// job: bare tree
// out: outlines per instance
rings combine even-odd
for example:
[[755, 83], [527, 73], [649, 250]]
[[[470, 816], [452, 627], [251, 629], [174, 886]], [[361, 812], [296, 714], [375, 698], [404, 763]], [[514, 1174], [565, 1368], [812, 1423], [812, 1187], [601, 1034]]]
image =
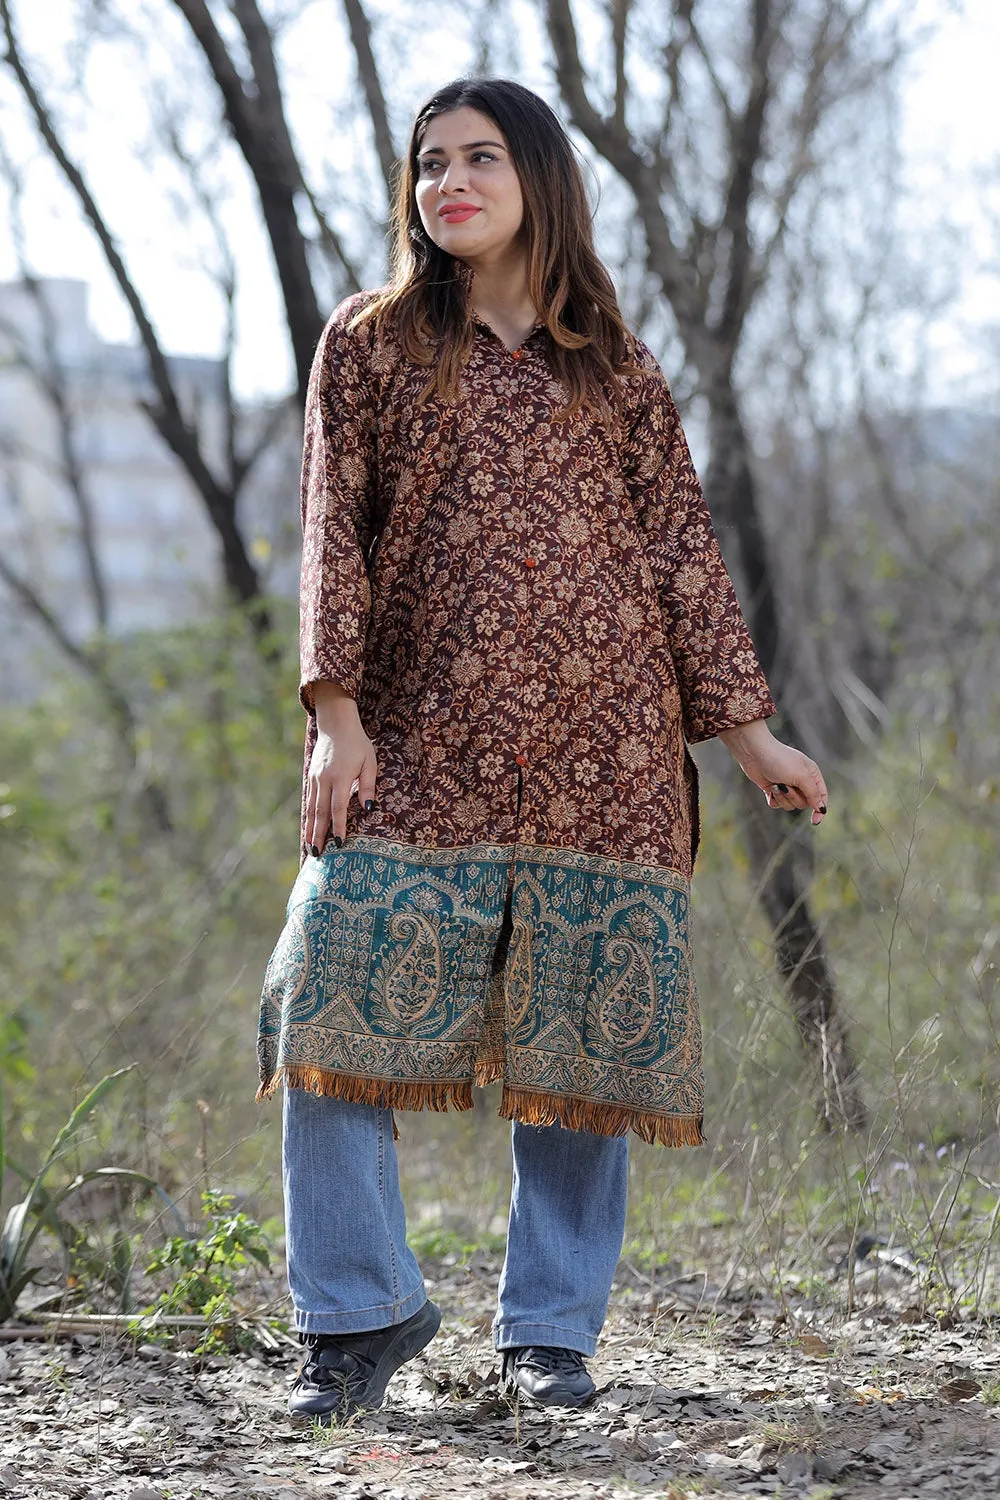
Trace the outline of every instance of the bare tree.
[[[294, 362], [299, 408], [303, 405], [313, 353], [325, 319], [318, 294], [314, 251], [318, 251], [339, 296], [359, 289], [362, 275], [308, 180], [289, 127], [273, 30], [256, 0], [232, 0], [231, 12], [238, 34], [219, 26], [206, 0], [162, 0], [182, 15], [221, 107], [222, 118], [243, 159], [255, 189], [278, 280]], [[225, 580], [231, 597], [253, 608], [252, 617], [260, 634], [267, 635], [267, 614], [261, 602], [261, 583], [238, 523], [239, 502], [246, 479], [272, 433], [259, 425], [240, 443], [229, 372], [234, 342], [235, 260], [225, 240], [211, 193], [202, 191], [175, 114], [161, 104], [157, 115], [160, 136], [174, 160], [185, 167], [192, 193], [219, 246], [223, 270], [217, 281], [227, 310], [224, 364], [230, 439], [223, 466], [211, 458], [196, 425], [184, 411], [141, 290], [81, 166], [74, 160], [53, 110], [19, 43], [12, 0], [0, 0], [0, 23], [6, 43], [6, 60], [48, 153], [61, 172], [98, 241], [109, 268], [131, 312], [158, 399], [146, 408], [158, 431], [187, 472], [220, 539]], [[387, 108], [372, 48], [371, 30], [360, 0], [345, 0], [345, 19], [357, 60], [357, 73], [388, 201], [394, 156]], [[102, 5], [100, 16], [103, 33], [139, 40], [132, 13]]]
[[[809, 744], [787, 690], [796, 644], [781, 622], [775, 566], [765, 526], [739, 376], [739, 360], [751, 312], [788, 245], [796, 200], [816, 170], [817, 144], [837, 113], [862, 104], [895, 69], [902, 44], [888, 7], [879, 0], [746, 0], [725, 8], [689, 0], [672, 0], [655, 16], [630, 0], [613, 0], [599, 82], [587, 81], [570, 0], [545, 0], [544, 13], [560, 94], [572, 122], [632, 193], [642, 229], [647, 272], [666, 299], [707, 411], [710, 458], [706, 476], [707, 496], [742, 590], [753, 634], [790, 738]], [[830, 1121], [862, 1129], [867, 1117], [821, 934], [808, 906], [813, 861], [810, 841], [760, 810], [760, 800], [744, 787], [743, 816], [747, 842], [802, 1040], [821, 1065], [823, 1115]], [[628, 81], [637, 58], [629, 35], [641, 27], [644, 65], [657, 60], [660, 100], [637, 99]]]
[[[12, 165], [0, 152], [0, 165], [10, 190], [12, 237], [16, 252], [21, 283], [30, 298], [38, 328], [39, 357], [35, 357], [20, 329], [7, 320], [0, 320], [0, 331], [10, 343], [13, 358], [38, 386], [55, 418], [58, 464], [74, 510], [85, 584], [92, 611], [94, 630], [99, 637], [107, 633], [109, 621], [108, 591], [97, 542], [95, 506], [81, 449], [77, 424], [58, 351], [58, 338], [53, 311], [39, 280], [33, 273], [25, 252], [20, 208], [22, 185]], [[13, 587], [16, 571], [9, 559], [0, 558], [0, 568], [6, 581]], [[32, 587], [26, 578], [18, 579], [15, 590], [23, 600], [31, 596]], [[6, 457], [18, 457], [19, 442], [13, 452], [6, 442]], [[43, 611], [33, 610], [41, 619]]]
[[303, 189], [303, 177], [287, 124], [271, 34], [255, 0], [232, 0], [232, 10], [245, 44], [248, 72], [242, 73], [213, 18], [205, 0], [175, 0], [203, 54], [222, 99], [226, 121], [253, 177], [282, 292], [294, 356], [300, 404], [303, 405], [313, 353], [324, 323], [309, 266], [306, 240], [299, 223], [295, 197]]
[[[304, 402], [312, 356], [323, 324], [309, 258], [309, 229], [302, 224], [296, 203], [299, 196], [308, 204], [319, 244], [331, 266], [340, 296], [360, 289], [362, 269], [350, 255], [310, 183], [288, 123], [272, 29], [255, 0], [232, 0], [232, 12], [245, 46], [240, 50], [230, 44], [212, 17], [206, 0], [172, 0], [187, 22], [223, 101], [225, 117], [255, 185], [283, 296], [285, 312], [294, 353], [300, 404]], [[371, 27], [361, 0], [343, 0], [343, 10], [353, 52], [364, 112], [370, 127], [387, 207], [392, 201], [396, 156], [385, 95], [373, 48]]]
[[[224, 578], [231, 597], [243, 606], [252, 606], [251, 615], [256, 631], [264, 637], [268, 629], [268, 615], [262, 602], [260, 579], [240, 529], [237, 511], [242, 488], [261, 450], [259, 435], [240, 453], [231, 442], [226, 469], [221, 473], [208, 455], [206, 443], [193, 415], [185, 412], [171, 369], [137, 284], [81, 168], [73, 160], [63, 140], [55, 117], [32, 73], [20, 47], [9, 0], [0, 0], [0, 21], [6, 45], [5, 61], [13, 74], [44, 145], [69, 186], [94, 233], [109, 268], [132, 315], [145, 356], [156, 399], [145, 404], [145, 410], [165, 443], [178, 459], [200, 497], [220, 541]], [[235, 432], [235, 416], [230, 420], [230, 431]]]
[[[33, 309], [37, 337], [31, 340], [9, 319], [0, 320], [0, 331], [8, 346], [7, 356], [38, 389], [53, 415], [57, 448], [54, 464], [56, 476], [71, 503], [92, 627], [82, 638], [75, 637], [57, 609], [47, 601], [43, 590], [27, 568], [19, 568], [10, 553], [0, 553], [0, 576], [10, 593], [59, 650], [92, 681], [105, 704], [130, 770], [137, 768], [136, 722], [130, 705], [117, 680], [108, 657], [109, 596], [97, 542], [96, 515], [83, 454], [74, 404], [58, 352], [58, 337], [53, 311], [37, 278], [33, 275], [25, 251], [21, 209], [22, 183], [12, 163], [2, 154], [0, 165], [9, 190], [11, 232], [22, 284]], [[32, 454], [23, 435], [5, 434], [0, 443], [0, 457], [11, 467], [24, 460], [42, 460], [42, 455]], [[165, 804], [157, 797], [156, 808], [161, 824], [166, 822]]]

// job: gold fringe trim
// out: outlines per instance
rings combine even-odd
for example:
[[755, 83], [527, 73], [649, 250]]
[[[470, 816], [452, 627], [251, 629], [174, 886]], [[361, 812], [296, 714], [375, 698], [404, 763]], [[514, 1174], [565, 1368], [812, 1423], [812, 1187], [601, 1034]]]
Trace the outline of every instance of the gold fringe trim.
[[271, 1097], [282, 1083], [287, 1087], [304, 1089], [314, 1094], [396, 1110], [469, 1110], [473, 1108], [472, 1084], [468, 1081], [403, 1082], [357, 1076], [303, 1064], [288, 1064], [280, 1067], [259, 1088], [255, 1098], [259, 1102]]
[[504, 1086], [498, 1114], [502, 1117], [533, 1125], [549, 1125], [557, 1123], [569, 1129], [610, 1136], [622, 1136], [632, 1130], [645, 1142], [672, 1147], [705, 1145], [701, 1116], [660, 1115], [623, 1106], [604, 1104], [572, 1097], [535, 1093], [528, 1090]]
[[[534, 1125], [560, 1124], [567, 1129], [619, 1137], [633, 1131], [645, 1142], [672, 1147], [705, 1145], [701, 1116], [662, 1115], [573, 1097], [538, 1093], [504, 1085], [501, 1096], [499, 1117]], [[258, 1103], [272, 1096], [281, 1085], [308, 1090], [314, 1094], [396, 1110], [470, 1111], [473, 1107], [471, 1081], [404, 1082], [370, 1078], [299, 1064], [281, 1066], [257, 1091]], [[502, 1081], [502, 1063], [491, 1061], [478, 1065], [474, 1082], [481, 1087]]]

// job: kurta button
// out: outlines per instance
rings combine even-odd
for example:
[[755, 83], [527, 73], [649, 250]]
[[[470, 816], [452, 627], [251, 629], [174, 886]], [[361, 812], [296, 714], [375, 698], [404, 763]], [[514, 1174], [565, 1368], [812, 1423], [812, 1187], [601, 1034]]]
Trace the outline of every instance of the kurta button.
[[537, 559], [531, 555], [524, 558], [525, 565], [528, 567], [534, 567], [537, 563]]
[[528, 759], [526, 755], [522, 753], [518, 753], [515, 758], [516, 764], [522, 767], [526, 766], [528, 763]]

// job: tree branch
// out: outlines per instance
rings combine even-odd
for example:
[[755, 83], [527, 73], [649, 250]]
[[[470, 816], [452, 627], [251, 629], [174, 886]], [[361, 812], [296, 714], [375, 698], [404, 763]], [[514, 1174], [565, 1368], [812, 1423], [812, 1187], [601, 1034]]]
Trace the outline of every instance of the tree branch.
[[715, 353], [699, 302], [694, 271], [681, 256], [671, 238], [660, 200], [660, 187], [656, 169], [644, 161], [629, 141], [598, 113], [588, 98], [569, 0], [546, 0], [547, 25], [555, 59], [558, 86], [574, 124], [628, 184], [635, 198], [646, 235], [648, 267], [662, 284], [693, 360], [706, 375], [715, 365]]
[[[809, 49], [809, 63], [793, 125], [794, 145], [787, 152], [788, 166], [782, 185], [775, 194], [775, 226], [768, 240], [759, 253], [751, 275], [748, 296], [749, 301], [764, 282], [783, 245], [787, 232], [791, 207], [799, 189], [810, 173], [812, 143], [826, 109], [834, 96], [826, 86], [834, 61], [842, 54], [856, 31], [874, 7], [873, 0], [865, 0], [857, 10], [843, 18], [843, 24], [837, 36], [831, 36], [837, 14], [833, 8], [824, 9], [819, 18], [815, 38]], [[863, 84], [865, 92], [872, 85], [873, 77], [898, 64], [900, 55], [897, 49], [888, 57], [873, 61]], [[863, 85], [858, 80], [851, 92], [860, 93]], [[837, 103], [843, 104], [845, 95], [837, 94]]]
[[381, 82], [372, 48], [370, 23], [361, 0], [342, 0], [357, 63], [359, 78], [365, 98], [374, 133], [375, 144], [385, 188], [387, 203], [391, 210], [394, 194], [394, 176], [396, 159]]
[[94, 505], [78, 449], [76, 427], [58, 354], [56, 329], [51, 309], [37, 277], [32, 273], [26, 250], [21, 206], [22, 186], [19, 175], [6, 150], [0, 147], [0, 168], [8, 184], [11, 207], [11, 234], [21, 280], [33, 301], [41, 328], [43, 364], [39, 365], [30, 355], [19, 331], [10, 324], [5, 324], [6, 331], [30, 375], [47, 399], [55, 415], [63, 477], [68, 488], [77, 514], [80, 544], [97, 630], [102, 633], [107, 630], [109, 621], [108, 595], [97, 549]]
[[732, 362], [749, 303], [752, 250], [749, 208], [755, 172], [762, 148], [765, 117], [772, 90], [770, 67], [776, 31], [771, 22], [771, 0], [752, 0], [753, 10], [749, 92], [745, 108], [730, 138], [730, 171], [722, 227], [728, 246], [728, 273], [716, 330], [725, 357]]
[[108, 594], [98, 553], [94, 505], [78, 448], [76, 428], [63, 374], [59, 366], [53, 314], [37, 278], [22, 264], [21, 275], [37, 307], [43, 332], [45, 367], [32, 372], [45, 394], [55, 414], [62, 467], [77, 515], [80, 543], [98, 631], [104, 633], [109, 627], [109, 609]]
[[627, 139], [626, 108], [627, 97], [626, 50], [629, 11], [631, 0], [611, 0], [611, 6], [613, 70], [615, 82], [614, 99], [614, 109], [611, 124], [614, 131]]
[[673, 0], [670, 34], [663, 50], [664, 74], [667, 80], [667, 88], [662, 126], [656, 146], [657, 154], [662, 154], [670, 135], [671, 121], [675, 111], [680, 109], [683, 82], [680, 65], [684, 49], [691, 34], [694, 0]]
[[255, 0], [231, 0], [233, 10], [247, 44], [257, 97], [250, 96], [204, 0], [174, 0], [200, 47], [223, 100], [225, 116], [255, 182], [283, 296], [296, 371], [300, 405], [304, 408], [311, 363], [324, 322], [309, 269], [305, 238], [298, 222], [295, 199], [303, 180], [286, 121], [271, 36]]
[[63, 655], [95, 682], [109, 707], [132, 765], [136, 764], [135, 722], [131, 707], [108, 670], [101, 650], [88, 650], [69, 635], [59, 618], [29, 581], [0, 553], [0, 578], [26, 611], [36, 620]]
[[158, 124], [169, 150], [185, 171], [195, 199], [211, 230], [219, 257], [219, 268], [205, 267], [218, 290], [224, 306], [224, 330], [221, 362], [227, 481], [235, 506], [242, 478], [237, 478], [237, 445], [238, 413], [232, 385], [232, 367], [237, 334], [236, 315], [237, 271], [236, 261], [220, 215], [217, 197], [203, 178], [202, 165], [186, 147], [177, 120], [161, 98], [157, 112]]
[[361, 283], [356, 269], [348, 257], [340, 237], [326, 217], [312, 189], [306, 184], [303, 189], [319, 230], [321, 243], [328, 255], [340, 265], [345, 275], [344, 295], [361, 290]]
[[184, 467], [203, 500], [222, 543], [226, 581], [232, 595], [242, 604], [259, 601], [261, 586], [236, 525], [234, 499], [219, 484], [202, 455], [196, 432], [183, 415], [167, 363], [141, 298], [127, 270], [110, 231], [79, 169], [70, 159], [56, 131], [51, 114], [34, 85], [21, 56], [13, 26], [9, 0], [0, 0], [0, 16], [7, 45], [6, 60], [14, 73], [47, 148], [75, 194], [95, 234], [114, 277], [132, 313], [146, 356], [158, 402], [144, 405], [158, 431]]
[[735, 111], [715, 66], [710, 52], [705, 42], [700, 29], [696, 24], [692, 14], [689, 18], [689, 31], [691, 40], [696, 49], [711, 83], [718, 103], [723, 113], [727, 128], [731, 135], [735, 125]]

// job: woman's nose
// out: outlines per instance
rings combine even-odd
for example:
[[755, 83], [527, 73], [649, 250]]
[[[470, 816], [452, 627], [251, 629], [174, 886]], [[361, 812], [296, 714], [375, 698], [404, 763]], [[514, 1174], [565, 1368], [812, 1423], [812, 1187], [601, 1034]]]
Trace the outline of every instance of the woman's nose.
[[466, 190], [467, 186], [467, 170], [464, 162], [454, 161], [447, 165], [439, 180], [439, 189], [442, 193]]

